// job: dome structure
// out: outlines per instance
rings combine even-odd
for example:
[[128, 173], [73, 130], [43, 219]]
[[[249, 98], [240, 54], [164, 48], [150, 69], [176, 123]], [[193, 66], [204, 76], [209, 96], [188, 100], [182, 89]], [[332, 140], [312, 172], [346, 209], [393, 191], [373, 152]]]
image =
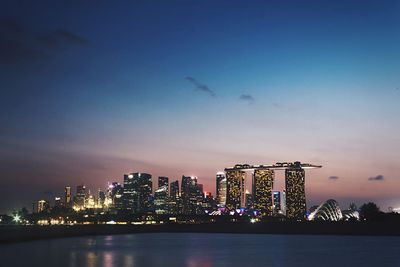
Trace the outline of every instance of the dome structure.
[[332, 199], [330, 199], [323, 203], [310, 214], [308, 218], [310, 220], [335, 221], [340, 221], [343, 217], [342, 213], [337, 202]]

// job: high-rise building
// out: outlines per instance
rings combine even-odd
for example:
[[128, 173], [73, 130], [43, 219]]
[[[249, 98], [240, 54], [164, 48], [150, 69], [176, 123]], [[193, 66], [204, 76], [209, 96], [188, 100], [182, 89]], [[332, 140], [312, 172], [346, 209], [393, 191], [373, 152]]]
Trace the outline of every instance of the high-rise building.
[[226, 208], [229, 210], [235, 210], [244, 207], [245, 203], [244, 196], [244, 190], [245, 172], [244, 172], [240, 170], [228, 170], [226, 173], [227, 185], [226, 204]]
[[106, 195], [104, 191], [100, 190], [98, 192], [98, 207], [104, 207], [106, 202]]
[[281, 192], [279, 191], [273, 191], [273, 213], [276, 214], [281, 213], [282, 208], [281, 207]]
[[50, 206], [48, 201], [44, 200], [39, 200], [37, 204], [37, 212], [39, 213], [44, 212], [49, 210]]
[[182, 208], [182, 213], [185, 214], [189, 214], [190, 210], [190, 191], [191, 177], [189, 176], [184, 176], [183, 174], [181, 184], [181, 190]]
[[134, 175], [139, 181], [139, 212], [144, 213], [151, 212], [152, 210], [152, 203], [151, 199], [152, 195], [152, 178], [151, 174], [143, 173], [134, 173]]
[[66, 186], [65, 189], [65, 203], [66, 207], [70, 207], [71, 205], [72, 195], [71, 188], [70, 186]]
[[154, 204], [155, 212], [158, 214], [166, 214], [169, 212], [168, 208], [169, 188], [169, 181], [168, 177], [158, 177], [158, 187], [154, 194]]
[[305, 171], [301, 166], [300, 162], [296, 162], [288, 167], [285, 171], [285, 177], [286, 199], [286, 214], [287, 218], [291, 219], [300, 220], [304, 220], [306, 215], [306, 209], [305, 186]]
[[124, 176], [124, 187], [123, 191], [124, 203], [124, 209], [125, 209], [134, 213], [145, 213], [151, 211], [151, 205], [152, 183], [152, 175], [145, 173], [132, 173]]
[[166, 186], [167, 188], [167, 193], [169, 196], [169, 179], [170, 178], [161, 176], [159, 177], [158, 178], [158, 188], [162, 188], [160, 187]]
[[272, 198], [272, 191], [274, 179], [274, 171], [267, 169], [255, 169], [253, 176], [253, 208], [259, 212], [261, 216], [268, 216], [272, 215], [272, 205], [273, 207]]
[[216, 197], [217, 205], [220, 207], [225, 207], [226, 202], [227, 182], [226, 176], [224, 172], [218, 172], [216, 175]]
[[77, 207], [79, 209], [83, 209], [85, 207], [86, 193], [86, 189], [85, 185], [78, 185], [76, 189], [76, 193], [74, 201], [76, 203], [74, 203]]
[[182, 176], [181, 191], [183, 214], [197, 214], [198, 212], [198, 207], [199, 194], [201, 194], [200, 189], [197, 183], [197, 177], [191, 176]]
[[107, 202], [110, 206], [112, 208], [116, 210], [120, 210], [124, 209], [124, 190], [123, 186], [119, 183], [118, 182], [114, 182], [110, 185], [109, 186], [109, 190], [107, 194], [107, 198], [111, 199]]
[[180, 204], [181, 204], [179, 190], [179, 181], [177, 180], [173, 182], [171, 182], [170, 187], [169, 206], [169, 213], [172, 214], [179, 214], [181, 213]]
[[168, 193], [168, 189], [167, 185], [163, 185], [156, 190], [154, 194], [154, 206], [156, 214], [167, 214], [168, 212], [168, 196], [167, 191]]
[[134, 174], [125, 174], [124, 176], [123, 197], [123, 209], [129, 212], [133, 212], [134, 213], [138, 212], [139, 206], [138, 208], [139, 196], [139, 186], [138, 182], [139, 182], [136, 178], [135, 180]]
[[57, 208], [61, 208], [63, 207], [63, 203], [61, 199], [61, 197], [55, 197], [54, 202], [55, 200], [55, 204], [54, 207]]
[[175, 199], [179, 198], [180, 194], [179, 193], [179, 181], [177, 180], [173, 182], [171, 182], [170, 187], [170, 196], [171, 198], [175, 198]]

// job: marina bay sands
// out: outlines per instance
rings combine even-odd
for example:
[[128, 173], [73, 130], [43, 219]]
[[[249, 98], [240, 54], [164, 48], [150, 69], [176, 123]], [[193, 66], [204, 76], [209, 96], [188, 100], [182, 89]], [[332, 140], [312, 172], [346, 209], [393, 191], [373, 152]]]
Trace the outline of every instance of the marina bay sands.
[[[274, 207], [278, 198], [274, 199], [273, 194], [275, 171], [285, 171], [285, 189], [282, 194], [285, 202], [285, 213], [287, 218], [301, 220], [305, 218], [306, 214], [305, 174], [305, 169], [321, 168], [322, 166], [296, 162], [292, 163], [284, 162], [271, 165], [259, 165], [237, 164], [233, 167], [225, 168], [226, 178], [226, 201], [225, 206], [228, 211], [233, 211], [245, 207], [250, 207], [258, 212], [260, 216], [272, 216], [274, 212]], [[252, 176], [252, 199], [250, 204], [248, 199], [246, 199], [245, 188], [245, 182], [246, 172], [251, 172]], [[222, 178], [219, 183], [217, 178], [217, 196], [221, 198], [224, 193], [220, 188], [224, 187]], [[281, 198], [279, 195], [279, 205], [281, 202]]]

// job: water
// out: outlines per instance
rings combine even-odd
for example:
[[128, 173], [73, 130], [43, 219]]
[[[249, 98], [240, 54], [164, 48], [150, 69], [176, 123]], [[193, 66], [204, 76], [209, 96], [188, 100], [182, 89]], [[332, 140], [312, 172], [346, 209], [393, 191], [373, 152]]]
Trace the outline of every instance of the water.
[[400, 266], [400, 237], [333, 236], [262, 235], [230, 234], [158, 234], [115, 235], [44, 240], [5, 245], [0, 245], [0, 266], [13, 266], [90, 267], [100, 266], [109, 267], [143, 267], [161, 266], [166, 267], [207, 267], [224, 266], [228, 267], [273, 266], [305, 266], [309, 267], [320, 266]]

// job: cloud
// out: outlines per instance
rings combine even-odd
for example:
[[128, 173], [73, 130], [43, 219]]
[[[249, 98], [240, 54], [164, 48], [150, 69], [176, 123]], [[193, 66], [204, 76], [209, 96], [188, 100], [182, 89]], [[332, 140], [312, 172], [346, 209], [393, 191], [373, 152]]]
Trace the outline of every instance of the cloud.
[[374, 177], [369, 177], [368, 180], [371, 181], [383, 181], [384, 180], [384, 176], [382, 175], [378, 175]]
[[48, 47], [51, 48], [57, 48], [63, 45], [71, 44], [78, 45], [82, 45], [88, 43], [88, 42], [89, 41], [82, 37], [63, 29], [59, 29], [57, 30], [52, 32], [38, 37], [37, 39]]
[[216, 95], [214, 91], [212, 90], [206, 85], [199, 82], [194, 78], [189, 76], [188, 76], [184, 78], [187, 80], [195, 86], [195, 90], [201, 91], [206, 93], [213, 97], [217, 96]]
[[255, 100], [253, 96], [249, 94], [244, 94], [240, 95], [239, 99], [243, 101], [248, 102], [248, 104], [253, 104]]
[[10, 17], [0, 17], [0, 63], [5, 65], [18, 63], [21, 62], [29, 62], [33, 60], [43, 59], [49, 56], [49, 49], [54, 49], [73, 44], [80, 45], [87, 43], [88, 41], [82, 37], [63, 29], [54, 30], [49, 32], [43, 31], [36, 32], [22, 24], [14, 18]]
[[329, 176], [328, 179], [331, 180], [337, 180], [340, 178], [337, 176]]

